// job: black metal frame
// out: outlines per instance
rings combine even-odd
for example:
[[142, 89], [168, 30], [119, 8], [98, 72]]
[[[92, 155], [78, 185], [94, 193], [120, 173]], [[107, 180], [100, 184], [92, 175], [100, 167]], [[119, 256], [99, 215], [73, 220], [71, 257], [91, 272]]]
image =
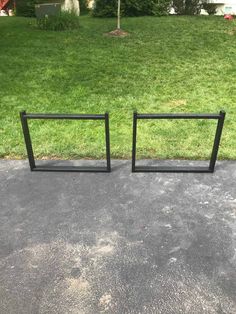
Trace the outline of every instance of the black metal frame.
[[[216, 161], [222, 132], [224, 123], [225, 115], [225, 111], [220, 111], [219, 114], [139, 114], [136, 112], [134, 112], [133, 117], [133, 135], [132, 158], [132, 172], [183, 172], [187, 173], [191, 172], [196, 173], [213, 173], [214, 171]], [[136, 153], [137, 131], [137, 119], [213, 119], [218, 120], [212, 152], [209, 167], [172, 167], [140, 166], [136, 166]]]
[[[21, 111], [20, 115], [24, 138], [27, 152], [29, 163], [31, 171], [48, 171], [71, 172], [111, 172], [110, 151], [110, 144], [109, 123], [109, 115], [108, 113], [96, 115], [97, 114], [36, 114], [31, 113], [27, 114], [26, 111]], [[56, 119], [65, 120], [63, 119], [72, 120], [105, 120], [105, 129], [106, 151], [106, 157], [107, 167], [101, 167], [91, 166], [87, 167], [83, 166], [36, 166], [34, 156], [30, 134], [28, 124], [28, 119]]]

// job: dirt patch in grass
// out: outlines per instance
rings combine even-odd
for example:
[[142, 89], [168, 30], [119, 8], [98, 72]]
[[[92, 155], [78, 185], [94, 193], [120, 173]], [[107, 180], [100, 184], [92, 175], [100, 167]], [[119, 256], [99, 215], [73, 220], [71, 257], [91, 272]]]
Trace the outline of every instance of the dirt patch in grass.
[[116, 29], [112, 31], [104, 34], [104, 35], [114, 37], [125, 37], [129, 35], [129, 33], [125, 31], [124, 31], [121, 29]]
[[168, 103], [169, 106], [172, 107], [177, 107], [182, 106], [187, 104], [187, 101], [184, 99], [176, 99], [174, 100], [173, 100], [169, 102]]
[[229, 31], [225, 32], [230, 35], [231, 35], [231, 36], [236, 34], [236, 27], [235, 27]]

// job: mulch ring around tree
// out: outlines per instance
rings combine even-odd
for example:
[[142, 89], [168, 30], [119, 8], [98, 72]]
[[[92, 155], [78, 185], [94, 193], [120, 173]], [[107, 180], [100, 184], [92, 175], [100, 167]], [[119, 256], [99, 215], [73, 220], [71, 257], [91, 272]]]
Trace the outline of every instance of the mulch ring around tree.
[[107, 33], [104, 33], [105, 36], [122, 37], [125, 37], [129, 35], [129, 33], [124, 31], [121, 29], [116, 29], [112, 31]]

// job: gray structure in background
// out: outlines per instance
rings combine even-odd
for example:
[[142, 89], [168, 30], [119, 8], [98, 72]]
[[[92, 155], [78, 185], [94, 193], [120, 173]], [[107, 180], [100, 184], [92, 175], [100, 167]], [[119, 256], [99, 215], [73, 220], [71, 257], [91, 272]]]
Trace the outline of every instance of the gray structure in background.
[[35, 12], [36, 18], [44, 18], [46, 16], [54, 16], [60, 13], [61, 11], [61, 4], [59, 3], [48, 3], [44, 4], [36, 4], [35, 7]]

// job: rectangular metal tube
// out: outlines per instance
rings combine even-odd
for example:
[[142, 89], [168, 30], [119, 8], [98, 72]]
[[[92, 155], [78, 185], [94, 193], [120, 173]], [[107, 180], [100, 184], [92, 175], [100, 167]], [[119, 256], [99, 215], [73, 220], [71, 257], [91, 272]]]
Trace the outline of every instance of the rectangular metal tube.
[[217, 158], [220, 142], [223, 128], [225, 116], [225, 112], [224, 111], [220, 111], [220, 117], [218, 120], [218, 122], [215, 136], [214, 143], [212, 151], [210, 163], [209, 168], [210, 169], [213, 171], [214, 171], [215, 165]]
[[107, 165], [107, 169], [109, 173], [111, 170], [110, 153], [110, 140], [109, 123], [109, 114], [107, 113], [105, 113], [105, 130], [106, 146], [106, 151]]
[[132, 152], [132, 172], [136, 171], [135, 170], [136, 153], [136, 149], [137, 135], [137, 112], [134, 112], [133, 115], [133, 135]]
[[134, 173], [135, 172], [158, 172], [171, 173], [175, 172], [176, 173], [208, 173], [213, 172], [208, 168], [210, 167], [195, 167], [191, 166], [187, 167], [175, 167], [171, 166], [167, 167], [143, 166], [136, 166]]
[[76, 167], [70, 166], [38, 166], [34, 168], [33, 171], [37, 171], [54, 172], [88, 172], [92, 173], [97, 172], [102, 173], [107, 172], [111, 172], [109, 171], [108, 171], [107, 167], [102, 167], [88, 166], [90, 167], [82, 166], [74, 166]]
[[219, 119], [221, 115], [217, 114], [137, 114], [137, 119]]
[[101, 115], [83, 114], [78, 115], [76, 114], [33, 114], [30, 113], [25, 115], [25, 117], [29, 119], [64, 119], [75, 120], [105, 120], [105, 115]]
[[35, 163], [34, 156], [31, 139], [29, 131], [28, 122], [27, 123], [26, 113], [27, 112], [24, 111], [20, 112], [20, 116], [22, 127], [25, 142], [28, 158], [31, 171], [36, 167]]

